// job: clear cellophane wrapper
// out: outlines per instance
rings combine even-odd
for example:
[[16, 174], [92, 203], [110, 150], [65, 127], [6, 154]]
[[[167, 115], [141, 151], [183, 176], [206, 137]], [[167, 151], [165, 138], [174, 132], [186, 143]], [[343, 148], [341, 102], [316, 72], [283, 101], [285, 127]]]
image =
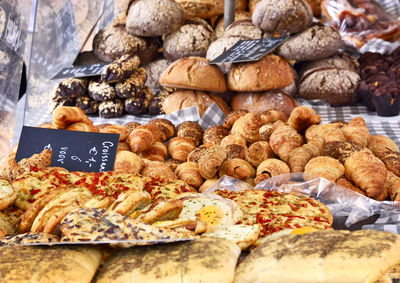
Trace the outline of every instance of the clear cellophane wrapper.
[[376, 201], [346, 188], [340, 186], [326, 179], [303, 173], [296, 173], [277, 176], [260, 183], [255, 187], [243, 181], [227, 176], [223, 177], [205, 192], [208, 193], [218, 190], [239, 191], [251, 189], [255, 189], [275, 191], [286, 193], [291, 193], [309, 196], [325, 204], [330, 210], [334, 218], [334, 222], [333, 226], [343, 229], [348, 229], [352, 226], [357, 226], [362, 221], [370, 220], [364, 224], [372, 224], [371, 221], [375, 221], [379, 214], [384, 213], [392, 212], [396, 214], [400, 214], [400, 207], [397, 202], [387, 201]]

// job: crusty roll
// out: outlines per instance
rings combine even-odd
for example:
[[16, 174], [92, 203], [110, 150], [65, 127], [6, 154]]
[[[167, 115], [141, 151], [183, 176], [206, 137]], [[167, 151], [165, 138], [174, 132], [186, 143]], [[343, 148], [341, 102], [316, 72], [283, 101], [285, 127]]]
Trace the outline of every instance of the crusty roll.
[[284, 91], [280, 90], [272, 90], [264, 92], [248, 92], [238, 93], [233, 96], [231, 103], [231, 107], [233, 111], [244, 110], [249, 112], [253, 112], [259, 114], [267, 110], [281, 110], [288, 118], [293, 108], [297, 106], [297, 104], [295, 100], [288, 94]]
[[173, 159], [176, 159], [182, 161], [186, 161], [188, 156], [190, 152], [196, 148], [196, 146], [192, 139], [184, 137], [175, 137], [171, 139], [170, 139], [168, 143], [168, 151], [170, 155]]
[[201, 156], [198, 162], [199, 170], [200, 173], [203, 178], [207, 179], [211, 179], [215, 177], [221, 166], [227, 157], [227, 156], [226, 152], [224, 148], [220, 146], [212, 146], [212, 147], [206, 150]]
[[283, 88], [293, 83], [294, 79], [293, 73], [291, 67], [284, 58], [272, 54], [268, 54], [259, 61], [248, 63], [241, 63], [233, 65], [228, 75], [228, 88], [231, 90], [241, 92], [255, 92]]
[[220, 145], [221, 142], [223, 138], [229, 134], [229, 130], [226, 128], [220, 125], [216, 125], [207, 129], [204, 131], [203, 140], [203, 144], [208, 145], [208, 144], [213, 145]]
[[127, 139], [128, 135], [128, 130], [126, 127], [119, 125], [107, 125], [103, 127], [98, 128], [101, 133], [105, 133], [118, 134], [120, 135], [119, 140], [120, 141], [124, 141]]
[[123, 150], [117, 153], [114, 167], [114, 171], [119, 172], [135, 174], [141, 173], [140, 172], [144, 166], [144, 163], [141, 158], [134, 153], [129, 151]]
[[236, 120], [232, 127], [231, 132], [232, 134], [239, 135], [246, 139], [247, 143], [248, 143], [250, 144], [260, 140], [259, 132], [259, 129], [261, 125], [261, 120], [259, 116], [257, 114], [253, 113], [247, 113], [247, 114], [243, 116]]
[[225, 119], [224, 118], [223, 126], [228, 129], [231, 129], [236, 120], [243, 116], [247, 114], [249, 112], [246, 110], [236, 110], [238, 111], [233, 111], [228, 114], [227, 115]]
[[187, 161], [191, 162], [195, 162], [197, 163], [201, 156], [210, 146], [207, 146], [201, 145], [190, 152], [187, 158]]
[[177, 130], [176, 133], [177, 137], [184, 137], [192, 139], [196, 146], [198, 146], [201, 144], [203, 137], [203, 132], [204, 132], [200, 125], [196, 122], [192, 121], [185, 121], [177, 126]]
[[275, 157], [274, 156], [274, 154], [268, 142], [266, 141], [259, 141], [250, 145], [247, 151], [246, 158], [246, 159], [249, 163], [255, 167], [258, 167], [264, 160]]
[[247, 148], [244, 146], [236, 144], [230, 144], [226, 146], [225, 149], [227, 155], [227, 159], [234, 159], [234, 158], [246, 160], [247, 152]]
[[68, 127], [70, 125], [77, 122], [84, 122], [84, 123], [93, 125], [92, 121], [91, 121], [85, 113], [80, 108], [76, 107], [62, 106], [60, 106], [55, 109], [54, 110], [52, 114], [52, 122], [56, 127], [58, 129], [64, 129]]
[[242, 159], [233, 158], [233, 159], [226, 159], [219, 170], [219, 177], [226, 175], [242, 180], [247, 180], [245, 179], [251, 178], [255, 176], [255, 170], [250, 163]]
[[334, 182], [338, 179], [344, 175], [345, 170], [342, 164], [337, 160], [330, 157], [325, 156], [313, 157], [305, 166], [304, 169], [304, 173], [306, 173], [327, 179]]
[[170, 121], [166, 119], [161, 118], [157, 118], [150, 121], [148, 124], [153, 124], [158, 126], [160, 130], [161, 134], [161, 141], [165, 141], [175, 135], [175, 128], [174, 124]]
[[259, 128], [260, 140], [261, 141], [269, 141], [271, 135], [274, 129], [274, 127], [273, 123], [270, 123], [263, 125]]
[[181, 164], [176, 168], [175, 173], [179, 179], [196, 188], [198, 188], [202, 185], [204, 180], [200, 174], [198, 166], [198, 164], [194, 162], [186, 162]]
[[220, 145], [223, 147], [227, 147], [228, 145], [232, 145], [234, 144], [239, 145], [245, 147], [247, 146], [246, 141], [246, 139], [240, 135], [234, 134], [230, 134], [222, 139]]
[[216, 66], [210, 65], [207, 59], [199, 57], [186, 57], [178, 60], [171, 64], [163, 73], [160, 78], [160, 84], [167, 87], [191, 89], [198, 90], [218, 92], [226, 92], [226, 84], [224, 75]]
[[133, 152], [138, 153], [150, 147], [154, 142], [159, 141], [161, 140], [162, 134], [159, 127], [156, 125], [152, 124], [148, 124], [146, 125], [142, 125], [137, 127], [133, 130], [129, 136], [129, 143], [131, 148]]
[[141, 158], [153, 161], [157, 161], [164, 162], [168, 156], [168, 152], [167, 148], [165, 144], [161, 142], [154, 142], [150, 147], [143, 151], [138, 154]]

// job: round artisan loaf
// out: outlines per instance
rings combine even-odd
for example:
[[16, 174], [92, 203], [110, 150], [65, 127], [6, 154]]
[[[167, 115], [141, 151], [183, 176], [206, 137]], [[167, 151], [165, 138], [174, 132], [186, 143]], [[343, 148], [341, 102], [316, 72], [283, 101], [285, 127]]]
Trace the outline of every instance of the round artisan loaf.
[[230, 24], [225, 30], [223, 37], [240, 36], [246, 37], [249, 39], [260, 39], [263, 37], [263, 33], [261, 29], [256, 26], [252, 23], [251, 19], [240, 19]]
[[137, 0], [131, 5], [126, 20], [126, 28], [129, 33], [138, 36], [160, 36], [173, 31], [180, 27], [183, 23], [185, 14], [178, 4], [172, 0]]
[[253, 23], [264, 31], [266, 32], [283, 33], [296, 33], [301, 31], [312, 24], [313, 15], [310, 5], [304, 0], [260, 0], [255, 7], [252, 16]]
[[[185, 13], [187, 19], [190, 18], [200, 18], [207, 19], [216, 16], [223, 15], [224, 11], [224, 0], [175, 0], [181, 7]], [[247, 0], [236, 0], [236, 10], [246, 10], [247, 6]]]
[[[225, 29], [224, 26], [224, 20], [223, 16], [220, 16], [216, 21], [214, 25], [214, 29], [215, 33], [218, 38], [223, 36], [224, 34]], [[247, 19], [251, 20], [251, 16], [249, 12], [245, 11], [238, 11], [238, 9], [235, 13], [235, 17], [234, 22], [243, 19]]]
[[289, 60], [308, 61], [321, 59], [329, 57], [337, 53], [342, 43], [341, 36], [335, 29], [318, 24], [308, 28], [302, 32], [292, 36], [277, 49], [277, 54], [284, 57]]
[[174, 61], [183, 57], [197, 56], [204, 57], [211, 42], [215, 40], [216, 36], [211, 26], [205, 21], [199, 18], [195, 18], [186, 20], [184, 24], [176, 30], [168, 34], [163, 37], [163, 53], [166, 58], [172, 61]]
[[360, 81], [360, 76], [356, 71], [354, 65], [349, 57], [341, 55], [306, 63], [303, 67], [298, 87], [298, 95], [305, 99], [323, 99], [333, 106], [337, 106], [355, 103], [357, 100], [357, 88]]
[[160, 86], [159, 81], [161, 75], [164, 71], [171, 63], [170, 61], [164, 58], [160, 58], [144, 66], [144, 68], [146, 71], [147, 76], [146, 85], [147, 86], [154, 89], [158, 89], [161, 88], [161, 84]]
[[231, 104], [232, 111], [247, 110], [245, 111], [256, 113], [261, 113], [267, 110], [273, 109], [280, 110], [285, 113], [288, 118], [294, 107], [298, 106], [297, 105], [296, 101], [288, 94], [281, 90], [271, 90], [266, 92], [246, 93], [239, 93], [235, 95], [232, 99]]
[[293, 83], [294, 79], [293, 72], [290, 66], [287, 62], [285, 58], [277, 56], [269, 53], [260, 60], [256, 62], [246, 63], [234, 64], [229, 73], [227, 81], [229, 90], [241, 92], [264, 91], [274, 89], [279, 89], [287, 86]]
[[218, 92], [226, 92], [226, 83], [224, 75], [216, 66], [210, 65], [207, 59], [200, 57], [186, 57], [178, 60], [171, 64], [163, 73], [160, 78], [160, 84], [167, 87], [180, 88], [209, 91]]
[[177, 90], [166, 98], [162, 105], [163, 109], [166, 114], [170, 114], [181, 109], [193, 107], [197, 107], [200, 117], [202, 116], [209, 106], [211, 106], [215, 101], [224, 113], [229, 112], [228, 108], [225, 101], [219, 97], [214, 95], [209, 95], [206, 93], [201, 91], [185, 90]]

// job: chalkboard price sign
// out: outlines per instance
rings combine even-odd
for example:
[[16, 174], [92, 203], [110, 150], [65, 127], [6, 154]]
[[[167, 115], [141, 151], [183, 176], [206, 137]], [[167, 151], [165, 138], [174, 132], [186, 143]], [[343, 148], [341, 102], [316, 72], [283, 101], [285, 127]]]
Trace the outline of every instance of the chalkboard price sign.
[[210, 62], [210, 64], [225, 63], [231, 63], [250, 62], [257, 61], [272, 51], [280, 45], [290, 37], [288, 36], [282, 36], [284, 37], [268, 38], [253, 40], [240, 40], [234, 45], [219, 56]]
[[54, 79], [58, 79], [76, 77], [84, 77], [100, 75], [103, 70], [108, 64], [106, 63], [98, 63], [100, 64], [95, 64], [82, 66], [68, 67], [64, 68], [57, 74], [52, 78]]
[[71, 131], [30, 127], [24, 126], [21, 133], [16, 159], [17, 162], [24, 158], [29, 157], [36, 153], [39, 153], [45, 149], [49, 149], [53, 152], [51, 166], [56, 167], [62, 167], [68, 170], [75, 171], [98, 172], [104, 172], [113, 170], [119, 138], [119, 134], [111, 134]]

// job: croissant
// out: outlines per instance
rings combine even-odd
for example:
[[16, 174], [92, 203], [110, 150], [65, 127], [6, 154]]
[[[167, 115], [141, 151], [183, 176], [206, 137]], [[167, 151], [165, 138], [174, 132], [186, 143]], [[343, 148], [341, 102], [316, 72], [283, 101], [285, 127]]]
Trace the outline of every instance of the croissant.
[[168, 159], [168, 160], [163, 163], [166, 164], [174, 173], [176, 169], [180, 164], [185, 163], [179, 160], [173, 159]]
[[203, 138], [203, 134], [204, 132], [200, 125], [196, 122], [191, 121], [187, 121], [182, 123], [177, 126], [177, 135], [178, 137], [182, 137], [189, 138], [193, 140], [196, 146], [199, 146], [201, 143]]
[[341, 129], [341, 124], [337, 123], [330, 123], [328, 124], [312, 125], [306, 130], [305, 135], [307, 141], [309, 141], [317, 137], [319, 137], [324, 138], [326, 142], [337, 141], [346, 141], [346, 139], [342, 130]]
[[125, 150], [126, 151], [131, 151], [131, 149], [129, 143], [128, 143], [124, 141], [122, 142], [120, 142], [118, 143], [117, 152]]
[[142, 124], [140, 124], [136, 122], [129, 122], [123, 125], [127, 130], [128, 132], [128, 137], [132, 131], [136, 128]]
[[150, 161], [145, 164], [145, 166], [142, 171], [142, 175], [145, 177], [155, 178], [160, 179], [164, 179], [164, 178], [168, 179], [177, 180], [178, 179], [174, 172], [170, 169], [168, 165], [167, 165], [162, 162], [154, 161]]
[[395, 175], [400, 177], [400, 154], [399, 152], [391, 151], [386, 151], [380, 157], [383, 162], [388, 170], [395, 174]]
[[229, 134], [229, 130], [226, 128], [220, 125], [216, 125], [204, 131], [203, 140], [203, 144], [209, 145], [211, 146], [216, 145], [220, 145], [222, 139]]
[[57, 129], [55, 125], [51, 123], [46, 122], [41, 124], [37, 127], [44, 128], [53, 129]]
[[[262, 125], [259, 130], [260, 137], [260, 141], [269, 141], [271, 135], [275, 127], [273, 122], [268, 124]], [[284, 123], [283, 125], [285, 125]]]
[[[390, 191], [393, 184], [392, 183], [389, 179], [388, 175], [387, 174], [383, 188], [381, 192], [375, 199], [375, 200], [380, 201], [388, 200], [390, 197]], [[393, 179], [392, 181], [394, 181]]]
[[347, 178], [351, 180], [354, 184], [366, 192], [368, 197], [375, 199], [382, 192], [387, 175], [387, 171], [385, 166], [383, 162], [378, 158], [371, 154], [364, 152], [354, 152], [345, 162], [345, 174]]
[[129, 151], [119, 151], [116, 156], [114, 167], [114, 171], [118, 172], [134, 174], [139, 174], [142, 169], [143, 169], [144, 165], [144, 163], [142, 159], [134, 153]]
[[176, 159], [182, 161], [186, 161], [189, 154], [192, 151], [196, 148], [196, 146], [192, 139], [184, 137], [175, 137], [171, 139], [170, 139], [168, 143], [168, 151], [170, 155], [173, 159]]
[[290, 173], [290, 170], [286, 163], [280, 160], [273, 158], [271, 158], [264, 161], [257, 167], [256, 174], [257, 175], [254, 181], [255, 184], [259, 184], [261, 182], [269, 179], [275, 176], [286, 174]]
[[357, 118], [352, 119], [349, 123], [342, 128], [343, 133], [347, 141], [351, 141], [356, 143], [364, 147], [368, 146], [369, 141], [370, 137], [370, 133], [366, 125], [364, 120], [360, 117], [355, 117]]
[[386, 136], [382, 135], [373, 135], [375, 136], [371, 136], [369, 142], [368, 147], [373, 153], [375, 155], [380, 158], [386, 153], [384, 152], [390, 151], [399, 152], [399, 148], [395, 142], [393, 140]]
[[255, 170], [252, 166], [251, 164], [244, 160], [235, 158], [233, 159], [229, 159], [225, 160], [221, 167], [219, 171], [219, 177], [226, 175], [242, 180], [247, 180], [245, 179], [251, 178], [255, 176]]
[[54, 110], [52, 114], [52, 122], [56, 127], [58, 129], [64, 129], [70, 125], [77, 122], [83, 122], [87, 124], [93, 124], [92, 122], [88, 117], [83, 111], [83, 110], [77, 107], [64, 106], [60, 106], [55, 109]]
[[244, 147], [240, 145], [235, 144], [231, 144], [227, 146], [226, 145], [225, 150], [227, 154], [227, 158], [230, 159], [236, 158], [243, 159], [243, 160], [246, 159], [247, 151], [246, 147]]
[[289, 157], [288, 162], [290, 168], [292, 173], [304, 172], [304, 168], [308, 161], [315, 157], [323, 155], [325, 146], [325, 139], [317, 137], [300, 147], [292, 151]]
[[297, 148], [303, 145], [303, 137], [294, 129], [290, 126], [286, 125], [282, 125], [275, 128], [272, 133], [269, 140], [271, 148], [276, 155], [280, 157], [281, 160], [287, 162], [289, 158], [292, 151]]
[[161, 135], [160, 139], [161, 141], [165, 141], [175, 135], [175, 127], [172, 122], [166, 119], [160, 118], [156, 119], [153, 119], [147, 124], [151, 124], [156, 125], [159, 127]]
[[336, 184], [337, 184], [345, 188], [349, 189], [362, 195], [366, 196], [366, 193], [362, 190], [355, 186], [343, 176], [336, 180]]
[[400, 178], [396, 176], [396, 175], [389, 171], [388, 170], [385, 185], [388, 186], [388, 187], [390, 198], [393, 201], [400, 201]]
[[98, 127], [93, 125], [94, 124], [90, 124], [83, 122], [76, 122], [67, 127], [66, 130], [74, 131], [91, 132], [99, 132], [99, 131]]
[[210, 179], [214, 178], [219, 170], [219, 169], [227, 157], [227, 156], [226, 152], [224, 148], [220, 146], [212, 146], [212, 147], [206, 150], [201, 156], [198, 162], [199, 170], [199, 171], [201, 175], [204, 179]]
[[240, 135], [230, 134], [222, 139], [220, 144], [222, 147], [226, 147], [229, 145], [234, 144], [239, 145], [245, 147], [246, 147], [246, 139]]
[[161, 142], [154, 142], [150, 147], [143, 151], [138, 154], [141, 158], [153, 161], [157, 161], [164, 162], [166, 159], [168, 155], [168, 151], [166, 146]]
[[337, 160], [330, 157], [324, 156], [318, 156], [320, 157], [315, 157], [310, 160], [304, 168], [305, 177], [306, 175], [309, 180], [308, 174], [310, 174], [312, 179], [314, 175], [327, 179], [334, 182], [345, 174], [345, 169], [343, 165]]
[[280, 110], [267, 110], [260, 113], [259, 112], [259, 117], [260, 117], [262, 125], [271, 123], [275, 122], [279, 120], [285, 122], [287, 121], [287, 117], [286, 117], [285, 113]]
[[316, 114], [314, 110], [308, 107], [304, 106], [298, 106], [293, 109], [288, 120], [288, 124], [298, 132], [302, 132], [308, 128], [312, 125], [318, 124], [321, 123], [321, 116], [317, 114]]
[[157, 126], [153, 124], [148, 124], [146, 125], [141, 125], [137, 127], [130, 133], [129, 138], [129, 143], [131, 148], [134, 153], [138, 153], [150, 147], [154, 142], [162, 140], [161, 139], [161, 132], [158, 126]]
[[196, 148], [189, 153], [187, 157], [187, 161], [191, 162], [195, 162], [197, 163], [201, 156], [209, 147], [204, 145], [200, 145], [202, 146]]
[[253, 113], [247, 113], [247, 114], [239, 118], [233, 125], [231, 130], [231, 134], [239, 135], [245, 138], [248, 144], [249, 143], [250, 144], [260, 140], [259, 128], [261, 127], [261, 120], [259, 116], [257, 114]]
[[120, 135], [119, 140], [120, 142], [126, 140], [128, 136], [128, 131], [126, 127], [119, 125], [106, 125], [102, 127], [98, 126], [100, 132], [103, 133], [119, 134]]
[[258, 167], [261, 163], [263, 161], [267, 159], [275, 157], [274, 156], [274, 154], [268, 142], [266, 141], [259, 141], [250, 145], [247, 151], [246, 152], [246, 159], [249, 163], [255, 167]]
[[199, 188], [198, 190], [200, 193], [204, 193], [208, 191], [207, 190], [215, 184], [219, 179], [215, 178], [214, 179], [210, 179], [206, 180], [205, 181]]
[[236, 121], [237, 120], [241, 117], [247, 114], [249, 112], [246, 110], [239, 110], [237, 111], [233, 111], [228, 114], [224, 120], [223, 125], [225, 128], [230, 129], [231, 129], [233, 125]]
[[179, 179], [196, 188], [198, 188], [202, 185], [204, 180], [200, 174], [198, 166], [198, 164], [194, 162], [186, 162], [181, 164], [176, 168], [175, 173], [178, 177]]
[[354, 152], [366, 152], [372, 154], [372, 153], [369, 149], [358, 144], [353, 142], [337, 141], [332, 141], [326, 143], [324, 151], [326, 155], [339, 160], [343, 165], [349, 156], [350, 157]]

